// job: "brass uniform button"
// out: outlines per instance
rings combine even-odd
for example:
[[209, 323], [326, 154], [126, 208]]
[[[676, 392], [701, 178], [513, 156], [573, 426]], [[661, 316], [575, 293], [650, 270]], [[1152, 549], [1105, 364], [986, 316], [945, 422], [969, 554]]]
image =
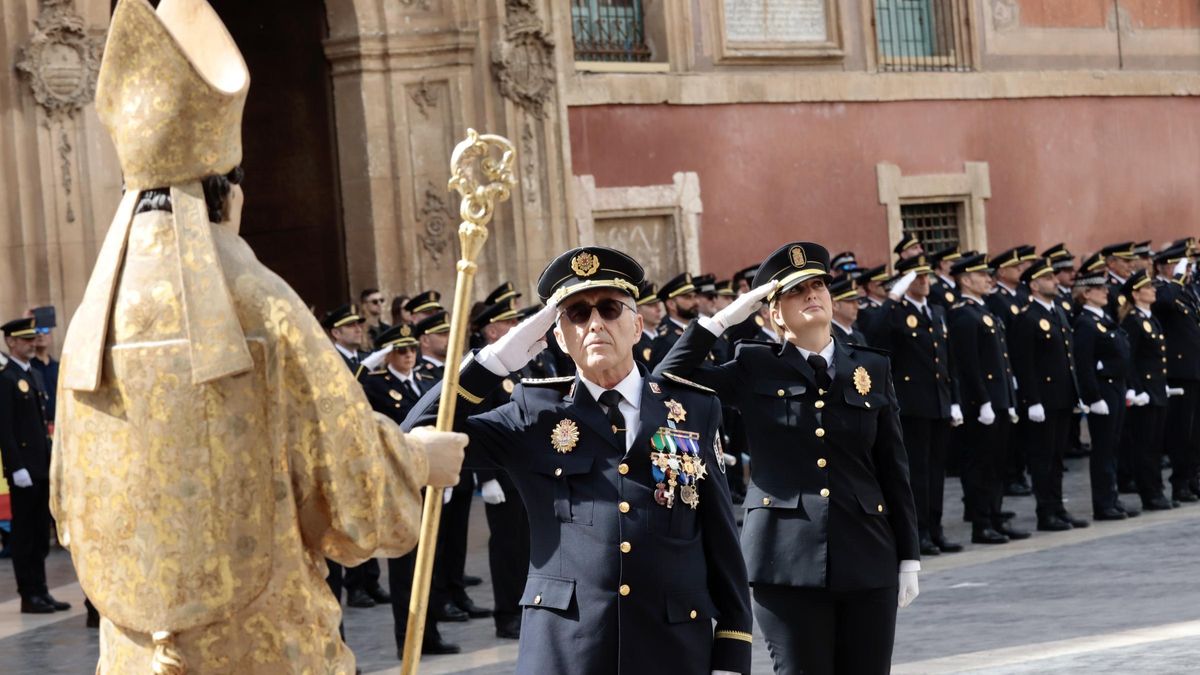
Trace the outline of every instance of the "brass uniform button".
[[628, 541], [620, 543], [620, 549], [622, 553], [629, 553], [631, 550], [631, 545]]
[[777, 396], [782, 397], [786, 395], [786, 394], [785, 390], [781, 389], [780, 388], [777, 392]]
[[695, 610], [691, 610], [689, 615], [691, 619], [696, 619], [698, 616], [698, 612]]
[[622, 596], [628, 596], [631, 591], [630, 586], [626, 584], [622, 584], [619, 588], [619, 594]]
[[764, 506], [769, 506], [771, 502], [770, 498], [765, 496], [762, 500], [763, 507]]
[[819, 468], [825, 468], [827, 465], [827, 460], [823, 458], [819, 458], [816, 463]]
[[618, 471], [620, 475], [626, 475], [629, 470], [629, 466], [625, 463], [621, 463], [618, 467]]
[[819, 493], [821, 497], [825, 497], [825, 498], [829, 497], [830, 493], [830, 491], [826, 488], [822, 488]]
[[534, 605], [540, 605], [542, 601], [542, 597], [539, 593], [539, 595], [536, 595], [533, 601]]
[[557, 478], [557, 476], [561, 476], [563, 473], [563, 469], [560, 467], [555, 469], [554, 474]]
[[825, 405], [824, 401], [819, 400], [814, 403], [814, 407], [817, 409], [823, 409]]
[[871, 409], [871, 405], [869, 401], [864, 401], [864, 406], [869, 409], [870, 407]]
[[877, 507], [877, 512], [882, 513], [884, 509], [884, 508], [882, 504], [878, 504]]
[[630, 505], [627, 501], [623, 501], [619, 503], [618, 508], [621, 513], [628, 513], [630, 509]]
[[821, 438], [825, 437], [825, 430], [822, 428], [816, 428], [815, 433], [816, 437]]

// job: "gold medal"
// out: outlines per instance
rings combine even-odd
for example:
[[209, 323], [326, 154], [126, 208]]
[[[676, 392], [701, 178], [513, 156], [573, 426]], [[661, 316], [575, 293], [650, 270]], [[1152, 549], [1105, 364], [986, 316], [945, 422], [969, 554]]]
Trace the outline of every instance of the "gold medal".
[[682, 404], [673, 399], [672, 399], [664, 403], [668, 410], [667, 419], [678, 423], [682, 423], [685, 421], [687, 413]]
[[990, 328], [994, 326], [994, 321], [990, 315], [985, 315], [981, 318], [983, 323]]
[[400, 391], [394, 390], [389, 390], [389, 394], [394, 400], [398, 401], [403, 400], [403, 395]]
[[552, 445], [558, 453], [563, 454], [571, 452], [575, 447], [579, 439], [579, 431], [577, 426], [573, 420], [569, 419], [563, 419], [553, 429], [551, 435], [551, 441]]
[[508, 394], [512, 394], [515, 388], [515, 386], [512, 380], [506, 379], [502, 381], [502, 387], [504, 391]]
[[909, 328], [916, 328], [918, 325], [918, 320], [916, 316], [909, 314], [906, 319], [906, 323]]
[[23, 379], [18, 380], [18, 388], [21, 393], [29, 393], [30, 387], [27, 381]]
[[699, 501], [698, 493], [694, 485], [681, 485], [680, 492], [680, 497], [683, 502], [693, 509], [697, 508]]
[[1040, 329], [1049, 333], [1051, 326], [1050, 322], [1046, 319], [1041, 319], [1038, 324]]
[[871, 379], [867, 370], [862, 366], [858, 366], [853, 373], [853, 382], [855, 387], [859, 394], [864, 396], [869, 393], [871, 386]]

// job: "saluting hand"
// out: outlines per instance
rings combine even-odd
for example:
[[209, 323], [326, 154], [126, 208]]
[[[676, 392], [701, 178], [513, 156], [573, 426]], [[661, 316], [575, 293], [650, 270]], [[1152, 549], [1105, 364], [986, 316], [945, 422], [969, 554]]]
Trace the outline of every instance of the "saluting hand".
[[760, 309], [765, 299], [778, 285], [777, 281], [772, 280], [744, 293], [709, 319], [702, 319], [701, 324], [715, 334], [719, 336], [731, 327], [741, 323], [746, 320]]
[[497, 342], [482, 349], [477, 359], [482, 364], [486, 366], [486, 361], [493, 358], [499, 361], [507, 374], [518, 371], [531, 361], [534, 357], [547, 347], [546, 334], [554, 324], [557, 314], [557, 303], [552, 301], [539, 311], [523, 321], [509, 331]]
[[893, 284], [888, 293], [888, 297], [894, 301], [898, 301], [903, 298], [907, 290], [914, 281], [917, 276], [915, 272], [911, 271], [905, 274]]

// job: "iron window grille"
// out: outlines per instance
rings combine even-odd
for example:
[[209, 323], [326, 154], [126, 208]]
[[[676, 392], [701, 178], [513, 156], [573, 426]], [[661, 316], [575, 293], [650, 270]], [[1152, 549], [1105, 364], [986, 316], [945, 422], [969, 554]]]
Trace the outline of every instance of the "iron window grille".
[[968, 0], [875, 0], [874, 26], [880, 70], [904, 72], [925, 71], [945, 71], [966, 72], [972, 70], [973, 37], [970, 24]]
[[571, 12], [575, 60], [583, 61], [645, 62], [651, 60], [651, 53], [645, 41], [645, 19], [641, 0], [571, 0]]
[[938, 203], [901, 204], [901, 218], [903, 232], [917, 237], [927, 254], [960, 244], [960, 233], [959, 226], [962, 204], [958, 202], [942, 202]]

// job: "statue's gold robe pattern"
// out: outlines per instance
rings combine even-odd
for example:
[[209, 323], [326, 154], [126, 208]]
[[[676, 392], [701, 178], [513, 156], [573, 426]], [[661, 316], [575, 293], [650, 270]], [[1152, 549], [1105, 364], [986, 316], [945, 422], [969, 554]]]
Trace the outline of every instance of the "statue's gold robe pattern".
[[134, 216], [111, 313], [100, 385], [95, 392], [60, 389], [60, 420], [52, 463], [52, 508], [63, 544], [70, 548], [83, 589], [102, 614], [100, 673], [148, 673], [154, 652], [152, 633], [165, 630], [191, 673], [353, 673], [353, 656], [338, 637], [340, 609], [325, 582], [327, 557], [351, 566], [374, 555], [399, 556], [415, 546], [420, 520], [420, 489], [428, 480], [428, 466], [422, 447], [410, 447], [394, 422], [376, 414], [306, 306], [286, 284], [257, 261], [247, 244], [226, 225], [187, 225], [210, 228], [216, 256], [254, 364], [248, 372], [194, 385], [188, 344], [204, 336], [189, 335], [179, 278], [180, 268], [196, 262], [180, 258], [172, 214], [159, 211]]

